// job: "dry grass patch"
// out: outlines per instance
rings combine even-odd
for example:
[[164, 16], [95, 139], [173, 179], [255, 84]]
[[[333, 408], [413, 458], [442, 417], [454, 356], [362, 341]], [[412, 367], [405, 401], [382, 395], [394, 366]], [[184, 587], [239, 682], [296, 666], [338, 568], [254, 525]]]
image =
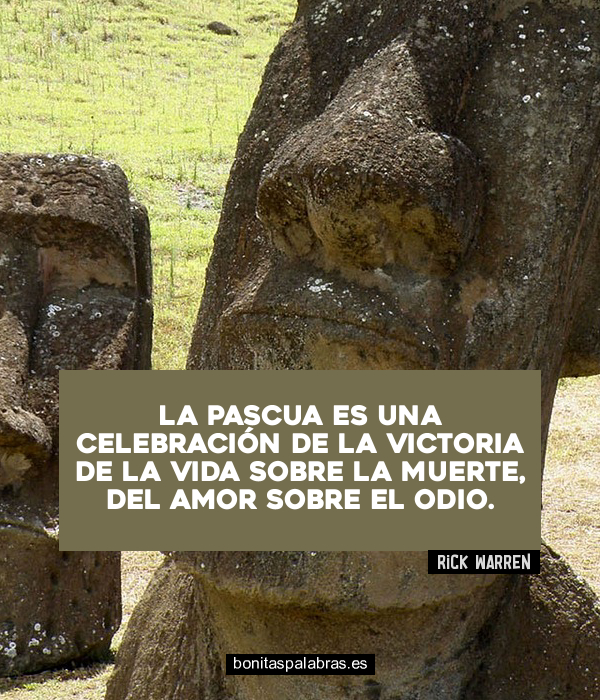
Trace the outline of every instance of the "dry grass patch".
[[542, 519], [542, 533], [548, 542], [567, 557], [574, 569], [589, 582], [600, 596], [600, 375], [591, 378], [562, 381], [557, 394], [553, 414], [544, 482], [544, 509]]

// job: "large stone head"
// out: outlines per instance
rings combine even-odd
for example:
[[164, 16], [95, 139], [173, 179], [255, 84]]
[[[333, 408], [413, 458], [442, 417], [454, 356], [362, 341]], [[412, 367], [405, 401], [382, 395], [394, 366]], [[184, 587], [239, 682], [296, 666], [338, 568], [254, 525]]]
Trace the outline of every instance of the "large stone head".
[[120, 584], [118, 553], [59, 553], [58, 548], [58, 378], [60, 369], [133, 369], [150, 367], [151, 329], [149, 231], [145, 210], [130, 201], [126, 179], [121, 170], [112, 164], [74, 156], [0, 156], [0, 591], [0, 675], [29, 672], [106, 651], [120, 620]]
[[[558, 376], [600, 372], [600, 262], [598, 156], [600, 133], [600, 6], [586, 1], [460, 0], [307, 0], [300, 2], [296, 20], [276, 50], [238, 148], [189, 359], [191, 369], [542, 369], [543, 432], [545, 436]], [[180, 553], [177, 557], [209, 577], [208, 591], [240, 592], [249, 621], [260, 590], [264, 606], [287, 603], [320, 611], [352, 610], [352, 635], [338, 631], [310, 613], [277, 617], [278, 642], [310, 638], [331, 650], [365, 648], [352, 640], [371, 640], [383, 660], [381, 697], [461, 698], [483, 622], [507, 590], [500, 581], [427, 577], [425, 559], [409, 553], [351, 555]], [[226, 626], [227, 648], [250, 648], [264, 627], [248, 621], [249, 634], [232, 618]], [[375, 617], [355, 617], [359, 610], [381, 616], [401, 611], [386, 636]], [[260, 689], [248, 697], [268, 697], [264, 678]], [[427, 658], [443, 634], [444, 649]], [[260, 651], [270, 648], [263, 638], [253, 646]], [[427, 611], [436, 613], [431, 619], [415, 621]]]
[[594, 2], [559, 0], [543, 3], [514, 0], [301, 2], [296, 21], [274, 53], [248, 124], [240, 140], [189, 361], [190, 368], [377, 369], [542, 369], [544, 380], [544, 421], [548, 420], [558, 375], [600, 372], [600, 237], [598, 233], [598, 180], [600, 11]]

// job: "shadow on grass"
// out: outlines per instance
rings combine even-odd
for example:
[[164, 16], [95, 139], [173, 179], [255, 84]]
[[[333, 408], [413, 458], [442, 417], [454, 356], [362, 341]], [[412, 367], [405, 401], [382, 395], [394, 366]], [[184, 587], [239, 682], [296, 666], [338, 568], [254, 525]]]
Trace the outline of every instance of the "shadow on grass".
[[73, 662], [63, 667], [28, 675], [0, 678], [0, 695], [12, 690], [31, 690], [38, 686], [54, 681], [91, 680], [103, 674], [114, 666], [114, 654], [111, 652], [103, 657], [102, 661]]

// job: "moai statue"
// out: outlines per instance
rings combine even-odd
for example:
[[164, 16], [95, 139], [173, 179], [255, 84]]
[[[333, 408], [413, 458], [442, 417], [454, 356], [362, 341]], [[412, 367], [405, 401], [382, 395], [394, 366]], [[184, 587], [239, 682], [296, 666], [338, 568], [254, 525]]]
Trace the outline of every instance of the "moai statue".
[[[585, 0], [530, 2], [520, 0], [304, 0], [293, 25], [275, 51], [238, 148], [189, 358], [189, 369], [541, 369], [544, 442], [559, 376], [600, 372], [600, 190], [598, 186], [600, 125], [600, 5]], [[543, 547], [540, 577], [427, 575], [426, 553], [175, 552], [159, 572], [132, 620], [107, 696], [109, 700], [157, 699], [316, 700], [540, 700], [600, 698], [600, 619], [597, 599], [556, 554]], [[376, 677], [224, 676], [225, 653], [375, 653]]]
[[73, 156], [34, 156], [0, 155], [0, 676], [33, 672], [106, 653], [120, 622], [120, 554], [108, 552], [60, 553], [58, 543], [58, 378], [60, 369], [150, 369], [152, 315], [149, 225], [145, 209], [130, 200], [126, 177], [116, 165], [89, 158]]

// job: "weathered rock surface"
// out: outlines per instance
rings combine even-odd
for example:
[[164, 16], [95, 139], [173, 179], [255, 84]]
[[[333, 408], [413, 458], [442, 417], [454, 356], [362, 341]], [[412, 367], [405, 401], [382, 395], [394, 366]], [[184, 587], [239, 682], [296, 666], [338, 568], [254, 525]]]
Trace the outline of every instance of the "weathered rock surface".
[[552, 699], [579, 700], [600, 697], [600, 604], [596, 596], [581, 578], [575, 575], [563, 558], [549, 548], [542, 547], [542, 570], [540, 576], [520, 577], [513, 583], [515, 587], [498, 610], [496, 619], [481, 634], [488, 635], [489, 645], [485, 660], [465, 692], [463, 700], [547, 700]]
[[0, 161], [0, 676], [30, 672], [105, 653], [120, 622], [120, 553], [61, 553], [58, 549], [58, 375], [59, 369], [150, 369], [152, 316], [149, 224], [144, 208], [130, 200], [126, 177], [116, 165], [78, 156], [1, 156]]
[[[598, 277], [600, 90], [600, 10], [594, 2], [561, 2], [410, 0], [300, 1], [296, 21], [273, 54], [234, 162], [188, 362], [189, 369], [542, 369], [542, 434], [546, 433], [559, 375], [600, 371], [600, 313]], [[598, 604], [565, 564], [545, 550], [541, 577], [482, 579], [426, 576], [425, 553], [210, 553], [176, 552], [161, 575], [167, 598], [154, 586], [130, 627], [107, 698], [132, 698], [278, 698], [422, 700], [545, 700], [554, 697], [582, 700], [599, 694]], [[372, 679], [277, 677], [223, 678], [225, 652], [372, 652], [378, 656], [377, 676]], [[160, 623], [173, 604], [195, 616], [194, 637], [169, 648], [191, 628], [188, 616], [174, 631]]]

